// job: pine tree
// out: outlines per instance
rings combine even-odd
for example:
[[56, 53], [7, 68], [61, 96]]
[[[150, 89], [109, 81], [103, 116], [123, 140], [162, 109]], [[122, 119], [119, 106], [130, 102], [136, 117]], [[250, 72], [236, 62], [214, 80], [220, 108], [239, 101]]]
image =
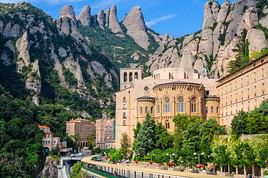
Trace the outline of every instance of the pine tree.
[[155, 131], [156, 125], [154, 121], [151, 117], [150, 115], [147, 115], [145, 120], [143, 124], [138, 133], [137, 138], [134, 143], [134, 150], [138, 156], [144, 156], [155, 148], [155, 144], [156, 140], [155, 135], [156, 134]]
[[126, 133], [124, 133], [123, 135], [122, 133], [121, 145], [120, 152], [124, 159], [127, 159], [128, 158], [129, 148], [130, 146], [128, 137]]

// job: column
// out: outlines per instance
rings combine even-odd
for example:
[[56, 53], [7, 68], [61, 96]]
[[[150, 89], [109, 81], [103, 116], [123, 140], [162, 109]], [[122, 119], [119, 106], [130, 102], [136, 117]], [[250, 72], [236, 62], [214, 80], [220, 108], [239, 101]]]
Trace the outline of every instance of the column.
[[185, 109], [186, 115], [192, 116], [191, 115], [191, 111], [190, 106], [191, 102], [190, 104], [191, 99], [189, 96], [187, 99], [186, 97], [185, 104]]

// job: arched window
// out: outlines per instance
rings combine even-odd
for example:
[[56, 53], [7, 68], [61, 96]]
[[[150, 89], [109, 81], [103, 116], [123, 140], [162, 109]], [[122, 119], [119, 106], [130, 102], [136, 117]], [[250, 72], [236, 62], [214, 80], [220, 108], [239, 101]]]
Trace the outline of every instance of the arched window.
[[124, 103], [128, 102], [126, 101], [126, 97], [123, 97], [123, 103]]
[[129, 74], [129, 81], [130, 83], [133, 79], [133, 75], [131, 71]]
[[181, 95], [179, 98], [178, 96], [178, 112], [184, 112], [184, 99]]
[[151, 113], [153, 113], [153, 107], [151, 107]]
[[148, 107], [146, 105], [145, 109], [145, 113], [148, 113]]
[[192, 97], [190, 105], [191, 111], [192, 112], [196, 112], [196, 98], [194, 97]]
[[127, 74], [128, 73], [124, 72], [124, 82], [127, 82]]
[[161, 105], [157, 104], [157, 113], [160, 113], [160, 106]]
[[214, 113], [214, 108], [215, 107], [211, 106], [211, 113]]
[[144, 112], [142, 111], [142, 107], [140, 107], [140, 113]]
[[136, 79], [138, 79], [138, 74], [139, 73], [135, 72], [134, 77]]
[[165, 103], [164, 112], [170, 112], [170, 100], [167, 96], [165, 99]]
[[165, 124], [166, 129], [170, 129], [170, 123], [168, 119], [167, 121], [166, 119]]
[[216, 107], [216, 113], [219, 113], [219, 107]]

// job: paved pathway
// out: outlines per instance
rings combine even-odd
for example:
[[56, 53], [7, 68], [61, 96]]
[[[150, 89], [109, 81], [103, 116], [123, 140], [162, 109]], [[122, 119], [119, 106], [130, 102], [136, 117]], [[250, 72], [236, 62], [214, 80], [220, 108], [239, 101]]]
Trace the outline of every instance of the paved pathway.
[[225, 176], [213, 175], [201, 174], [185, 172], [181, 172], [170, 170], [165, 170], [148, 168], [137, 166], [136, 166], [133, 164], [129, 165], [123, 164], [109, 164], [109, 163], [93, 161], [91, 159], [95, 156], [90, 156], [82, 159], [82, 162], [88, 163], [94, 165], [105, 167], [109, 167], [110, 168], [123, 170], [132, 172], [136, 171], [137, 172], [142, 172], [146, 174], [156, 174], [170, 176], [180, 177], [197, 178], [226, 178]]

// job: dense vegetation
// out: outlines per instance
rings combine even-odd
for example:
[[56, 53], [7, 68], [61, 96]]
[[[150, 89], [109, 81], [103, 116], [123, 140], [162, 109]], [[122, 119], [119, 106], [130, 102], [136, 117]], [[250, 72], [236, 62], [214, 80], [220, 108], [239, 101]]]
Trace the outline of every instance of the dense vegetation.
[[232, 124], [232, 134], [238, 136], [242, 135], [243, 134], [267, 134], [268, 132], [268, 101], [266, 101], [262, 103], [260, 107], [250, 112], [245, 112], [241, 111], [238, 115], [236, 115], [232, 121], [231, 126]]
[[[148, 49], [149, 50], [146, 50], [142, 48], [138, 45], [135, 42], [131, 37], [126, 34], [124, 34], [123, 38], [122, 36], [118, 36], [114, 34], [108, 29], [92, 28], [80, 27], [80, 30], [81, 34], [89, 38], [92, 46], [96, 51], [100, 52], [114, 64], [119, 67], [129, 67], [130, 62], [131, 63], [136, 63], [140, 65], [145, 65], [148, 59], [149, 54], [152, 53], [157, 49], [158, 45], [155, 41], [151, 34], [148, 34], [150, 38], [150, 42], [151, 44]], [[136, 61], [132, 58], [130, 57], [135, 53], [139, 54], [140, 58], [140, 59]]]
[[31, 105], [31, 103], [14, 98], [8, 94], [4, 94], [3, 88], [1, 86], [0, 91], [0, 177], [34, 177], [39, 166], [42, 154], [41, 146], [41, 142], [42, 134], [39, 130], [36, 125], [37, 121], [35, 117], [33, 117], [34, 110], [34, 106]]

